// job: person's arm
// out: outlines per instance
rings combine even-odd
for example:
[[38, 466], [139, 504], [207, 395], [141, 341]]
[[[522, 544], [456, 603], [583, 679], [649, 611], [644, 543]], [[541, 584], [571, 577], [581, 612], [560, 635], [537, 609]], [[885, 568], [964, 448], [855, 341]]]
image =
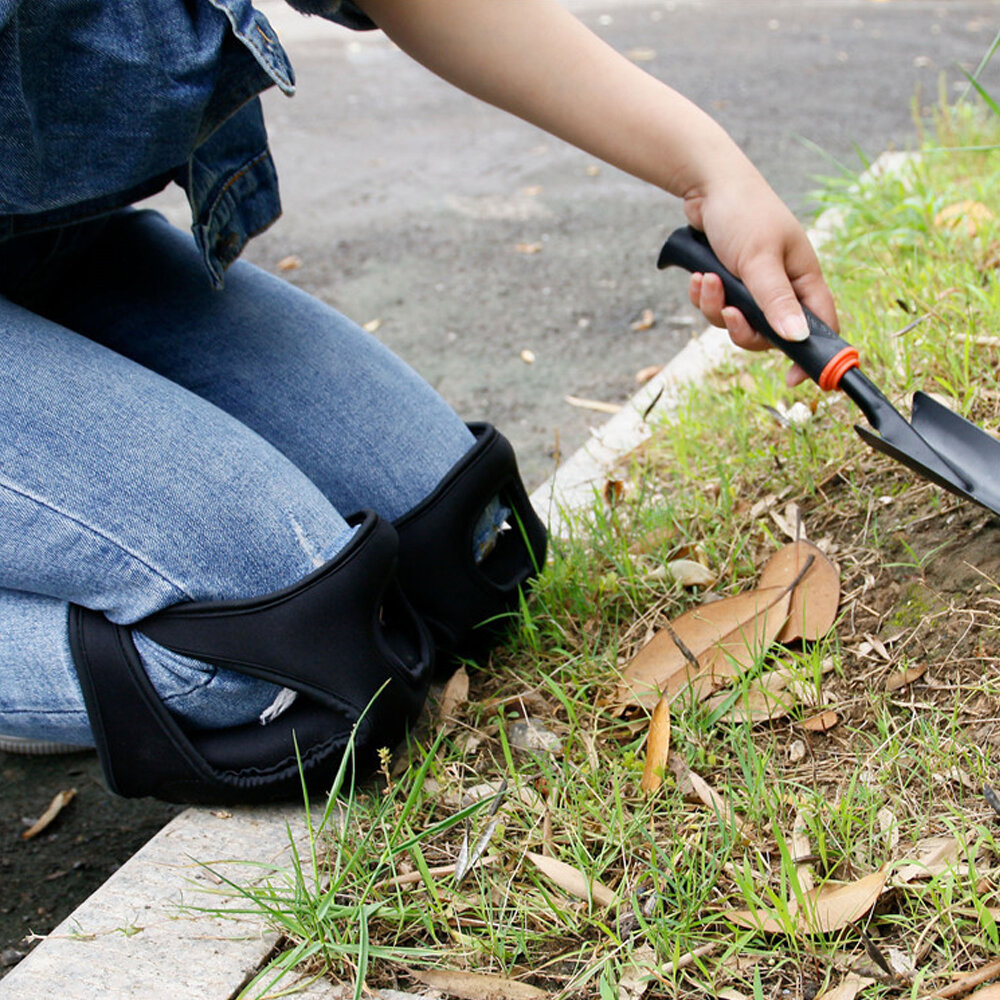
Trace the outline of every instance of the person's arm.
[[[796, 219], [723, 129], [690, 101], [636, 66], [587, 29], [554, 0], [359, 0], [359, 6], [407, 53], [450, 82], [477, 97], [517, 115], [588, 152], [683, 199], [688, 221], [705, 232], [722, 262], [743, 280], [776, 330], [791, 339], [801, 339], [806, 327], [799, 300], [835, 327], [835, 308], [811, 247]], [[768, 344], [751, 331], [739, 311], [722, 307], [721, 283], [713, 276], [695, 277], [690, 286], [692, 301], [720, 326], [724, 322], [739, 345], [757, 350]]]

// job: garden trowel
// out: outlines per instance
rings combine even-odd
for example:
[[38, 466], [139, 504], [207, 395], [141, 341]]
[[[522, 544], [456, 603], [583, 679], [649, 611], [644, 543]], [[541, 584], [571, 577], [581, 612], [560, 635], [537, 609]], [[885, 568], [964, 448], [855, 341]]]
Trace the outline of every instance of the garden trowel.
[[753, 328], [804, 369], [821, 388], [828, 391], [840, 388], [860, 408], [871, 427], [855, 425], [857, 432], [868, 444], [957, 495], [975, 502], [996, 514], [1000, 514], [1000, 442], [921, 391], [914, 394], [911, 420], [907, 421], [860, 370], [858, 351], [806, 308], [810, 336], [802, 342], [787, 341], [774, 331], [744, 285], [721, 264], [702, 233], [690, 227], [676, 230], [667, 240], [658, 259], [660, 269], [676, 264], [694, 273], [715, 273], [722, 279], [727, 304], [739, 309]]

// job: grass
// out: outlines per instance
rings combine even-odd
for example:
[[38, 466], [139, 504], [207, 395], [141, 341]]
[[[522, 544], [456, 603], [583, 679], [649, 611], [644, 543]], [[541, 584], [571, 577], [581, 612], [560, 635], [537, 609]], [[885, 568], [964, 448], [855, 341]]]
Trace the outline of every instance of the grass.
[[[509, 979], [558, 997], [635, 1000], [639, 997], [816, 997], [855, 971], [868, 979], [867, 997], [926, 997], [984, 966], [1000, 952], [1000, 826], [983, 790], [1000, 784], [1000, 527], [995, 520], [869, 452], [849, 428], [856, 418], [847, 400], [783, 386], [783, 361], [771, 355], [732, 365], [690, 390], [677, 414], [615, 473], [625, 487], [613, 506], [597, 500], [568, 541], [559, 541], [509, 643], [472, 675], [471, 695], [446, 720], [428, 712], [425, 728], [376, 780], [341, 792], [310, 812], [307, 854], [242, 892], [248, 910], [262, 911], [287, 937], [282, 951], [243, 994], [276, 997], [302, 974], [328, 975], [355, 988], [419, 988], [421, 970], [445, 970], [444, 992], [515, 997]], [[844, 214], [841, 229], [824, 249], [826, 273], [837, 295], [844, 334], [860, 348], [867, 373], [895, 401], [922, 387], [988, 430], [1000, 429], [1000, 228], [995, 197], [1000, 187], [1000, 121], [963, 107], [941, 113], [921, 155], [900, 171], [861, 187], [852, 178], [829, 183], [822, 197]], [[708, 594], [675, 585], [660, 567], [680, 555], [701, 560], [717, 574], [713, 597], [753, 587], [765, 559], [787, 540], [773, 516], [796, 503], [806, 530], [841, 567], [842, 594], [836, 627], [822, 641], [773, 648], [733, 684], [728, 704], [739, 703], [762, 670], [781, 664], [795, 676], [796, 703], [782, 719], [754, 724], [727, 722], [726, 709], [681, 696], [672, 710], [671, 767], [654, 795], [640, 791], [648, 717], [643, 710], [616, 716], [608, 702], [623, 667], [654, 631]], [[808, 886], [851, 882], [884, 869], [888, 880], [871, 907], [823, 933], [805, 933], [794, 910], [812, 907]], [[559, 750], [528, 752], [513, 743], [511, 726], [529, 716], [560, 741]], [[547, 875], [528, 852], [556, 858], [584, 875], [583, 899]], [[914, 861], [931, 836], [952, 847], [951, 861], [914, 874]], [[705, 779], [726, 803], [708, 808], [687, 786], [689, 770]], [[779, 930], [748, 930], [733, 913], [769, 911]], [[485, 857], [460, 879], [445, 869], [478, 843]], [[806, 424], [787, 426], [772, 414], [800, 400], [810, 408]], [[823, 707], [839, 719], [826, 733], [801, 725]], [[458, 971], [503, 978], [460, 987]], [[613, 902], [599, 902], [601, 885], [614, 892]]]

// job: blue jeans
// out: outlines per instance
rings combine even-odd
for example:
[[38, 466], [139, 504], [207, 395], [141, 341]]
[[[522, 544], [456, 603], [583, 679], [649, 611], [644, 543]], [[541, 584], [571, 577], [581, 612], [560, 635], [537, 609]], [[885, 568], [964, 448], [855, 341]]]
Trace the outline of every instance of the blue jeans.
[[[195, 243], [153, 212], [125, 211], [82, 226], [0, 244], [0, 732], [88, 745], [92, 740], [66, 633], [68, 602], [99, 610], [125, 625], [181, 601], [251, 598], [293, 584], [332, 557], [351, 536], [343, 515], [368, 507], [392, 521], [420, 502], [474, 442], [463, 422], [422, 379], [368, 334], [323, 303], [243, 261], [232, 265], [223, 292], [209, 288]], [[271, 684], [175, 655], [136, 632], [135, 642], [151, 680], [172, 711], [195, 725], [218, 727], [248, 722], [267, 709], [279, 691]]]

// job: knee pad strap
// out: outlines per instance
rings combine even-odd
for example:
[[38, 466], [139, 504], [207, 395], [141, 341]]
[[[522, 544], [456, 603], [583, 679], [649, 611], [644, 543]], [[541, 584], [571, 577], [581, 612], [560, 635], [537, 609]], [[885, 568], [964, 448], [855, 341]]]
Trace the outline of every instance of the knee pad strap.
[[[369, 513], [350, 520], [358, 526], [350, 543], [331, 561], [294, 586], [251, 600], [189, 603], [168, 608], [130, 626], [116, 625], [98, 612], [71, 605], [70, 628], [71, 643], [99, 754], [111, 789], [125, 796], [151, 795], [177, 801], [263, 801], [296, 795], [301, 790], [296, 745], [307, 784], [318, 789], [333, 778], [354, 730], [355, 770], [370, 770], [377, 761], [377, 749], [397, 744], [423, 705], [434, 657], [428, 633], [401, 593], [394, 578], [398, 540], [392, 526]], [[164, 706], [144, 671], [130, 635], [135, 629], [177, 653], [287, 686], [300, 694], [290, 708], [269, 725], [250, 724], [217, 730], [201, 730], [184, 724]]]
[[[498, 631], [499, 621], [517, 606], [519, 591], [524, 583], [539, 572], [545, 560], [547, 532], [533, 509], [518, 470], [514, 452], [508, 440], [488, 423], [469, 424], [477, 442], [421, 503], [394, 522], [400, 538], [400, 582], [412, 603], [428, 622], [440, 647], [446, 651], [473, 652]], [[475, 562], [474, 533], [478, 519], [489, 502], [496, 497], [511, 511], [508, 520], [509, 528], [498, 535], [494, 549], [480, 565]]]

